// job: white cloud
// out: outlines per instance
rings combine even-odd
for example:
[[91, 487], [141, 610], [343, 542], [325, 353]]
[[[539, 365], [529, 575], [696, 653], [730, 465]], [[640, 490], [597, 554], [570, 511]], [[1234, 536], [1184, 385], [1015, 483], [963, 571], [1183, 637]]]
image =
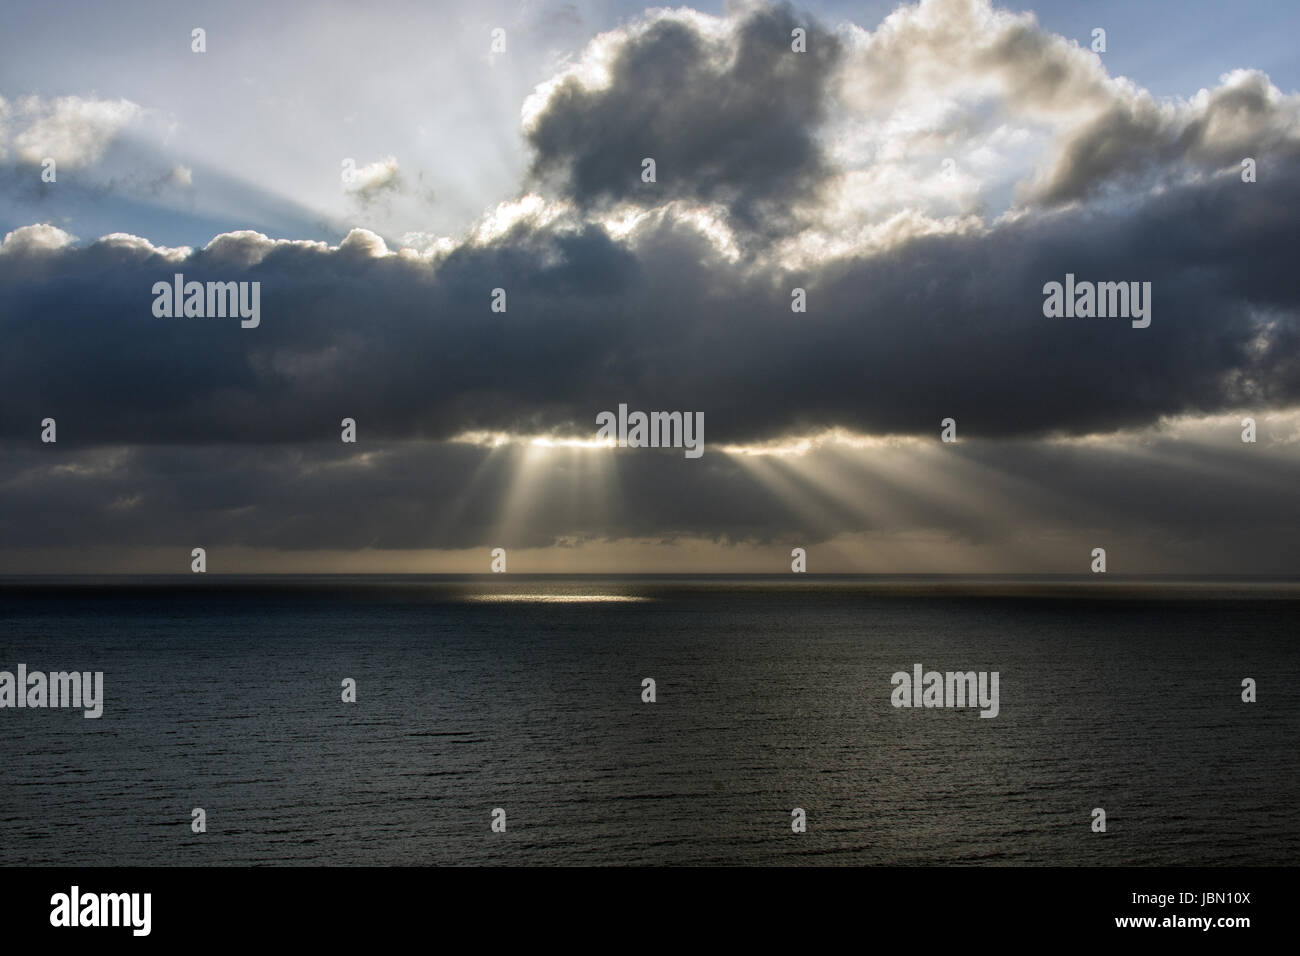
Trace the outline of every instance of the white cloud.
[[46, 223], [40, 223], [21, 227], [8, 233], [0, 243], [0, 255], [13, 254], [53, 252], [76, 243], [76, 237], [57, 227]]
[[[9, 105], [0, 100], [0, 149], [7, 143], [22, 163], [38, 164], [51, 157], [63, 168], [74, 169], [94, 164], [100, 160], [109, 146], [122, 131], [141, 117], [144, 109], [127, 99], [104, 100], [67, 96], [49, 100], [36, 96], [27, 96]], [[9, 129], [15, 130], [10, 139]]]
[[351, 178], [344, 183], [346, 191], [355, 195], [363, 201], [368, 201], [387, 191], [400, 191], [402, 184], [399, 164], [395, 157], [389, 156], [385, 158], [355, 169]]

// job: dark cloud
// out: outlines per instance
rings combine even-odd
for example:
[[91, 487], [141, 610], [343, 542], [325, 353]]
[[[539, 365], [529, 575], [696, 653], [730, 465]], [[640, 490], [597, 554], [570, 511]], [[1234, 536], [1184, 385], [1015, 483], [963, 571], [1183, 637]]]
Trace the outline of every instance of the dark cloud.
[[[1288, 407], [1300, 400], [1296, 287], [1289, 255], [1300, 240], [1300, 223], [1285, 212], [1300, 203], [1300, 167], [1275, 167], [1265, 183], [1243, 184], [1234, 175], [1172, 189], [1131, 210], [1082, 209], [1012, 221], [984, 233], [922, 237], [875, 255], [836, 260], [794, 275], [722, 257], [694, 227], [667, 216], [621, 243], [594, 224], [570, 230], [521, 225], [491, 243], [461, 246], [435, 266], [414, 258], [376, 255], [359, 232], [339, 248], [229, 236], [182, 259], [168, 259], [141, 241], [106, 240], [79, 247], [22, 251], [14, 239], [0, 256], [5, 402], [0, 409], [0, 435], [31, 440], [51, 415], [68, 443], [294, 442], [330, 435], [344, 415], [359, 419], [373, 438], [444, 438], [474, 430], [593, 433], [596, 412], [618, 407], [703, 410], [710, 442], [762, 440], [812, 428], [839, 426], [859, 432], [933, 434], [941, 417], [953, 415], [968, 435], [1001, 436], [1109, 431], [1183, 413]], [[1042, 285], [1069, 272], [1083, 279], [1152, 282], [1152, 326], [1133, 330], [1127, 320], [1044, 318]], [[152, 286], [180, 271], [188, 280], [260, 281], [261, 327], [242, 330], [237, 319], [154, 318]], [[790, 312], [790, 288], [808, 290], [808, 314]], [[508, 312], [490, 312], [491, 290], [507, 289]]]
[[1267, 164], [1291, 164], [1300, 154], [1296, 125], [1300, 117], [1293, 102], [1275, 99], [1265, 75], [1243, 72], [1205, 96], [1204, 103], [1180, 109], [1162, 107], [1146, 94], [1125, 98], [1116, 97], [1110, 106], [1068, 136], [1036, 197], [1040, 202], [1059, 203], [1082, 199], [1103, 189], [1132, 189], [1135, 181], [1184, 178], [1189, 169], [1208, 170], [1238, 165], [1247, 156]]
[[[1300, 294], [1292, 262], [1300, 237], [1300, 162], [1293, 129], [1267, 84], [1240, 77], [1182, 116], [1107, 105], [1109, 93], [1074, 51], [1065, 74], [1053, 72], [1060, 45], [1019, 24], [984, 69], [1010, 70], [1017, 50], [1033, 54], [1020, 69], [1048, 86], [1012, 86], [1017, 97], [1047, 114], [1081, 90], [1104, 107], [1066, 138], [1036, 205], [999, 219], [846, 244], [819, 256], [826, 219], [808, 228], [837, 173], [819, 144], [843, 50], [829, 32], [783, 8], [760, 8], [739, 20], [731, 47], [684, 16], [661, 18], [614, 48], [609, 86], [593, 90], [569, 80], [552, 90], [528, 131], [536, 175], [560, 190], [549, 206], [430, 258], [390, 253], [379, 236], [358, 229], [337, 246], [231, 232], [196, 250], [169, 250], [127, 235], [78, 244], [52, 226], [19, 229], [0, 246], [0, 538], [9, 548], [172, 547], [184, 542], [273, 549], [533, 547], [569, 540], [699, 536], [760, 543], [934, 531], [1014, 553], [1018, 528], [1041, 528], [1073, 556], [1082, 538], [1137, 536], [1170, 567], [1181, 553], [1206, 568], [1296, 568], [1293, 443], [1243, 461], [1235, 430], [1209, 448], [1162, 443], [1156, 453], [1037, 439], [1153, 426], [1168, 417], [1293, 409], [1300, 401]], [[674, 452], [550, 452], [539, 470], [525, 446], [493, 450], [446, 440], [470, 432], [594, 436], [596, 414], [618, 407], [704, 412], [706, 456], [694, 462]], [[952, 416], [963, 440], [991, 438], [929, 456], [821, 449], [800, 465], [777, 458], [750, 464], [717, 448], [827, 430], [936, 438], [941, 419]], [[1134, 330], [1127, 319], [1044, 318], [1042, 286], [1069, 273], [1081, 280], [1151, 282], [1151, 327]], [[260, 282], [260, 327], [242, 329], [238, 318], [155, 318], [153, 286], [179, 272], [189, 281]], [[879, 42], [885, 73], [924, 77], [924, 60], [892, 33]], [[1214, 168], [1249, 142], [1261, 145], [1259, 183]], [[659, 184], [640, 183], [641, 156], [658, 159]], [[360, 445], [339, 443], [342, 418], [357, 419]], [[58, 445], [40, 444], [41, 419], [58, 419]], [[809, 29], [808, 54], [788, 50], [793, 27]], [[701, 225], [700, 203], [724, 206], [723, 222]], [[807, 290], [808, 312], [791, 312], [791, 288]], [[645, 215], [628, 231], [614, 225], [630, 208]], [[507, 291], [507, 312], [490, 310], [494, 288]], [[1105, 202], [1076, 203], [1110, 188]]]
[[[747, 243], [770, 227], [792, 196], [815, 189], [827, 168], [815, 142], [839, 48], [833, 35], [786, 7], [761, 7], [737, 22], [730, 46], [686, 19], [659, 19], [616, 47], [609, 86], [593, 91], [569, 81], [551, 92], [531, 131], [538, 170], [563, 172], [579, 216], [525, 219], [490, 240], [463, 243], [435, 262], [385, 253], [379, 237], [357, 231], [337, 248], [235, 232], [183, 256], [125, 236], [80, 245], [32, 244], [49, 230], [25, 229], [0, 248], [0, 371], [8, 394], [0, 409], [0, 437], [32, 441], [44, 417], [55, 417], [66, 443], [299, 442], [331, 435], [342, 417], [355, 417], [373, 439], [445, 439], [467, 431], [592, 433], [597, 412], [618, 407], [704, 411], [707, 442], [752, 441], [834, 426], [860, 432], [933, 435], [941, 417], [957, 417], [966, 436], [1100, 433], [1184, 413], [1288, 407], [1300, 400], [1297, 305], [1291, 253], [1300, 237], [1300, 157], [1281, 149], [1267, 157], [1267, 177], [1248, 185], [1232, 173], [1175, 182], [1114, 204], [1032, 212], [976, 230], [949, 231], [818, 259], [796, 271], [771, 242]], [[1212, 94], [1182, 135], [1184, 151], [1197, 152], [1269, 127], [1275, 146], [1286, 142], [1268, 84], [1248, 74]], [[1152, 326], [1134, 330], [1125, 319], [1053, 319], [1042, 316], [1043, 285], [1069, 273], [1082, 280], [1151, 282]], [[261, 325], [244, 330], [234, 318], [154, 318], [152, 287], [177, 273], [190, 281], [260, 282]], [[659, 208], [672, 197], [727, 202], [740, 255], [724, 255], [685, 209], [660, 209], [626, 237], [615, 239], [600, 222], [602, 200], [630, 199]], [[662, 191], [645, 193], [636, 174], [643, 151], [659, 157]], [[1011, 49], [1033, 49], [1041, 61], [1057, 46], [1013, 23]], [[1160, 159], [1160, 147], [1129, 129], [1126, 148]], [[807, 55], [789, 52], [789, 33], [798, 24], [809, 30]], [[790, 312], [790, 289], [807, 289], [808, 313]], [[508, 312], [489, 311], [494, 288], [507, 291]], [[1065, 177], [1081, 185], [1105, 176], [1095, 168]]]
[[[827, 96], [840, 54], [840, 40], [807, 18], [785, 6], [757, 9], [739, 24], [734, 41], [713, 40], [685, 22], [664, 18], [621, 46], [611, 66], [609, 86], [591, 91], [571, 76], [553, 93], [527, 133], [534, 152], [533, 175], [558, 180], [564, 193], [585, 207], [618, 200], [654, 207], [676, 198], [721, 203], [746, 228], [787, 222], [791, 205], [809, 195], [830, 172], [815, 134], [827, 110]], [[648, 156], [656, 161], [657, 183], [641, 182], [642, 160]], [[807, 52], [793, 53], [791, 33], [797, 26], [806, 29]]]
[[[1049, 543], [1050, 569], [1083, 570], [1092, 547], [1106, 546], [1117, 574], [1193, 569], [1223, 573], [1278, 573], [1300, 565], [1300, 516], [1294, 506], [1295, 455], [1282, 446], [1244, 447], [1231, 423], [1196, 442], [1161, 438], [1140, 445], [1105, 448], [1018, 441], [883, 449], [823, 447], [798, 460], [766, 459], [758, 469], [733, 456], [712, 454], [691, 462], [672, 452], [625, 450], [599, 453], [599, 470], [588, 452], [556, 449], [526, 468], [527, 447], [486, 448], [455, 443], [314, 443], [285, 448], [123, 448], [75, 451], [0, 445], [0, 537], [15, 555], [29, 548], [108, 549], [173, 548], [178, 571], [187, 568], [191, 546], [205, 546], [213, 570], [237, 571], [220, 556], [231, 548], [295, 551], [546, 547], [560, 541], [713, 539], [771, 551], [776, 572], [793, 544], [814, 548], [844, 535], [869, 535], [896, 554], [910, 536], [930, 536], [1004, 555]], [[832, 570], [829, 551], [817, 555], [819, 569]], [[527, 504], [511, 510], [512, 495], [523, 492]]]

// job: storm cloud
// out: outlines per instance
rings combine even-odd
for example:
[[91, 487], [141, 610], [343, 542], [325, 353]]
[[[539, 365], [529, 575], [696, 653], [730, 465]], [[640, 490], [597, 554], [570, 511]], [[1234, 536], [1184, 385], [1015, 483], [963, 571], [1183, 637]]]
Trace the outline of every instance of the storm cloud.
[[[1034, 561], [1079, 551], [1099, 531], [1142, 538], [1129, 553], [1175, 568], [1180, 553], [1274, 569], [1298, 564], [1292, 545], [1260, 543], [1261, 529], [1294, 527], [1295, 436], [1274, 429], [1252, 470], [1232, 473], [1240, 415], [1287, 422], [1300, 401], [1300, 294], [1292, 262], [1300, 237], [1300, 111], [1261, 74], [1245, 69], [1182, 101], [1160, 101], [1033, 20], [974, 0], [932, 0], [898, 10], [875, 29], [824, 25], [792, 7], [756, 5], [724, 18], [661, 10], [597, 38], [522, 104], [522, 132], [530, 160], [521, 188], [460, 237], [424, 237], [407, 247], [360, 227], [331, 243], [231, 232], [191, 249], [122, 233], [80, 240], [50, 222], [15, 229], [0, 243], [1, 535], [10, 547], [176, 547], [183, 542], [288, 550], [542, 547], [565, 541], [709, 539], [772, 546], [870, 535], [937, 536]], [[563, 448], [538, 469], [530, 439], [593, 439], [597, 413], [619, 407], [703, 412], [705, 459], [609, 452], [603, 471]], [[1046, 318], [1044, 284], [1077, 280], [1151, 283], [1151, 326], [1138, 330], [1125, 318]], [[234, 317], [156, 317], [154, 285], [184, 282], [260, 283], [261, 324], [249, 330]], [[829, 433], [883, 442], [868, 452], [819, 445], [798, 464], [748, 452]], [[1182, 461], [1168, 422], [1215, 419]], [[1214, 492], [1180, 485], [1188, 471], [1219, 476]], [[940, 420], [953, 417], [964, 445], [938, 445]], [[395, 159], [372, 188], [395, 202]], [[1016, 542], [1015, 521], [1042, 527], [1038, 543]], [[357, 421], [358, 445], [338, 443], [343, 418]], [[39, 442], [44, 419], [57, 419], [58, 445]], [[642, 158], [656, 158], [657, 183], [641, 182]], [[1242, 180], [1243, 157], [1258, 161], [1258, 181]], [[806, 30], [807, 53], [790, 49], [793, 30]], [[1125, 444], [1145, 432], [1161, 450]], [[807, 311], [791, 311], [793, 290], [806, 295]]]
[[[61, 420], [61, 441], [82, 442], [297, 441], [323, 437], [346, 415], [359, 419], [370, 437], [446, 439], [467, 431], [589, 434], [597, 411], [618, 406], [703, 410], [712, 441], [759, 441], [833, 426], [873, 434], [933, 434], [941, 417], [956, 415], [970, 437], [1103, 432], [1181, 414], [1286, 407], [1300, 399], [1295, 285], [1290, 254], [1300, 240], [1300, 223], [1284, 211], [1300, 204], [1300, 165], [1288, 162], [1259, 185], [1224, 176], [1149, 196], [1139, 208], [1110, 211], [1080, 207], [1051, 215], [1009, 220], [979, 233], [920, 236], [880, 253], [831, 260], [793, 275], [772, 264], [728, 260], [694, 224], [667, 213], [619, 240], [598, 223], [517, 225], [491, 242], [463, 244], [438, 260], [391, 253], [376, 235], [357, 231], [341, 244], [272, 241], [256, 234], [228, 235], [199, 250], [165, 250], [126, 236], [75, 246], [49, 227], [19, 230], [0, 246], [4, 349], [0, 364], [9, 395], [0, 413], [0, 435], [30, 439], [47, 415]], [[1044, 318], [1042, 286], [1069, 272], [1082, 279], [1152, 282], [1152, 323], [1140, 331], [1121, 319]], [[152, 288], [178, 274], [188, 281], [260, 281], [262, 321], [256, 330], [222, 318], [156, 318]], [[808, 313], [791, 313], [790, 292], [806, 289]], [[507, 312], [490, 311], [494, 288], [506, 289]]]
[[[532, 174], [557, 179], [563, 192], [586, 210], [603, 202], [625, 201], [653, 207], [674, 199], [723, 204], [739, 225], [748, 229], [786, 218], [791, 202], [809, 197], [831, 170], [815, 135], [827, 112], [842, 43], [830, 32], [797, 16], [789, 7], [758, 8], [725, 31], [705, 29], [688, 18], [662, 18], [633, 33], [613, 51], [606, 84], [593, 90], [571, 74], [548, 87], [544, 109], [529, 122], [525, 134], [534, 151]], [[657, 182], [645, 184], [639, 174], [645, 157], [656, 160]], [[792, 35], [802, 27], [806, 51], [794, 53]]]

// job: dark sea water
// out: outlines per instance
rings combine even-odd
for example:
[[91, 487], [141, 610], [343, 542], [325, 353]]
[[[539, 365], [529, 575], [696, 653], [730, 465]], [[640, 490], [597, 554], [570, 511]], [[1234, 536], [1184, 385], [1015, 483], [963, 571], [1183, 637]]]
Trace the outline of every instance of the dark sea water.
[[[0, 670], [103, 670], [106, 704], [98, 721], [71, 710], [0, 709], [0, 864], [1176, 864], [1295, 864], [1300, 855], [1299, 585], [1278, 583], [990, 579], [517, 577], [221, 579], [0, 580]], [[1000, 716], [982, 720], [975, 709], [894, 709], [890, 676], [919, 662], [927, 669], [1000, 672]], [[1258, 703], [1241, 702], [1242, 677], [1258, 681]], [[208, 833], [191, 833], [192, 808], [206, 809]], [[792, 808], [807, 810], [807, 833], [791, 832]], [[341, 701], [342, 678], [357, 680], [358, 702]], [[1107, 833], [1091, 832], [1092, 808], [1106, 809]], [[490, 832], [490, 812], [506, 809], [507, 832]], [[644, 677], [657, 681], [657, 703], [641, 702]]]

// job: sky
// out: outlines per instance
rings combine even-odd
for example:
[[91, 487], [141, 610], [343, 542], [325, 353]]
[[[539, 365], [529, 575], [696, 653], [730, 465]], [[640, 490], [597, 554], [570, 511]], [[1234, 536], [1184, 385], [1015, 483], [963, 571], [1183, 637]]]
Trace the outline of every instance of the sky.
[[[483, 572], [501, 547], [513, 572], [790, 572], [793, 548], [805, 549], [809, 572], [1088, 573], [1100, 547], [1112, 574], [1300, 574], [1300, 327], [1294, 265], [1300, 197], [1300, 68], [1292, 51], [1300, 7], [1266, 2], [991, 4], [982, 0], [794, 5], [756, 3], [650, 8], [624, 3], [54, 3], [0, 7], [0, 572], [187, 572], [197, 546], [214, 574], [295, 571]], [[702, 414], [705, 452], [609, 446], [596, 417], [620, 407]], [[1044, 315], [1045, 284], [1084, 281], [1150, 283], [1150, 322]], [[259, 319], [157, 315], [155, 283], [185, 280], [260, 284]]]

